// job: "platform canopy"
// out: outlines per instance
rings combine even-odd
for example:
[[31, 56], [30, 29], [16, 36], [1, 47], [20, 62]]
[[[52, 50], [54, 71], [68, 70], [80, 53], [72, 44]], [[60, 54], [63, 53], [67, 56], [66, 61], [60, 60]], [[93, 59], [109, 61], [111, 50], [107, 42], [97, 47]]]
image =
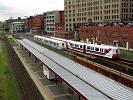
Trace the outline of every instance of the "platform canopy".
[[[22, 40], [18, 42], [23, 45], [26, 48], [38, 58], [44, 63], [49, 64], [50, 69], [54, 71], [56, 73], [69, 84], [78, 91], [84, 96], [89, 99], [92, 98], [97, 100], [98, 98], [102, 100], [109, 99], [108, 97], [115, 100], [132, 100], [133, 96], [133, 89], [127, 87], [115, 81], [89, 69], [69, 59], [58, 54], [43, 47], [29, 40], [25, 39]], [[83, 84], [79, 83], [82, 82], [83, 82]], [[91, 91], [95, 91], [96, 92], [91, 92]], [[67, 72], [66, 74], [65, 76], [65, 72]], [[64, 71], [64, 72], [62, 71], [63, 69]], [[93, 98], [96, 97], [95, 99]], [[68, 74], [69, 72], [69, 76]], [[94, 87], [96, 88], [93, 88]], [[92, 89], [94, 90], [91, 90]]]

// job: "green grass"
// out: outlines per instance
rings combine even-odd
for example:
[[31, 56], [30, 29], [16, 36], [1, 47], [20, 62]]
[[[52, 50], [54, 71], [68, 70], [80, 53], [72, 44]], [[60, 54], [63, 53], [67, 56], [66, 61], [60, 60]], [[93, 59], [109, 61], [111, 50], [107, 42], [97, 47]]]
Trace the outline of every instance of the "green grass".
[[12, 39], [14, 38], [9, 38], [8, 40], [10, 43], [11, 44], [14, 46], [16, 45], [16, 42]]
[[[0, 100], [18, 100], [17, 92], [16, 91], [16, 86], [15, 88], [13, 77], [10, 71], [8, 66], [9, 66], [8, 60], [7, 53], [5, 50], [0, 50]], [[0, 49], [2, 49], [2, 47], [0, 47]]]
[[121, 50], [121, 57], [126, 59], [131, 60], [133, 61], [133, 51]]

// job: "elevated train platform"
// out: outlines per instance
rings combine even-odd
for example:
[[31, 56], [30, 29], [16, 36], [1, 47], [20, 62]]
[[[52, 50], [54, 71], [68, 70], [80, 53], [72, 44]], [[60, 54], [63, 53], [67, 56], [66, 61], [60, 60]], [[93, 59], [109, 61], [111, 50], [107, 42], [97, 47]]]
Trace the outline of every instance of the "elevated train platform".
[[26, 39], [22, 39], [24, 40], [18, 40], [19, 44], [25, 48], [36, 57], [52, 71], [57, 75], [77, 92], [78, 92], [80, 96], [86, 100], [108, 100], [112, 99], [117, 100], [132, 100], [133, 96], [133, 90], [117, 82], [106, 77], [83, 66], [69, 59], [62, 56], [36, 44], [33, 42]]

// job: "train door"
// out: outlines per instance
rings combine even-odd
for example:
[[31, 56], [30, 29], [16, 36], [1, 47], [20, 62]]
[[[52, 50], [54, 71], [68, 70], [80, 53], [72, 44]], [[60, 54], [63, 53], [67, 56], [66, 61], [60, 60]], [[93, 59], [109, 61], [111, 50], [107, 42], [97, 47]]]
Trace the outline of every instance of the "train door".
[[83, 51], [85, 54], [86, 50], [86, 45], [83, 45]]

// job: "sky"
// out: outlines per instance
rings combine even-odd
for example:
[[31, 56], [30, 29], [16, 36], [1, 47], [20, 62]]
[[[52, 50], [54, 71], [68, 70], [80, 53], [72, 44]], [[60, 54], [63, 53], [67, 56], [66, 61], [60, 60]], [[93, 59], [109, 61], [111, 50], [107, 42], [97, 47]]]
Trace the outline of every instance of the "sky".
[[64, 0], [0, 0], [0, 21], [3, 21], [12, 17], [12, 18], [16, 18], [20, 17], [24, 18], [24, 17], [33, 15], [38, 14], [42, 14], [44, 12], [54, 10], [63, 10], [64, 8]]

